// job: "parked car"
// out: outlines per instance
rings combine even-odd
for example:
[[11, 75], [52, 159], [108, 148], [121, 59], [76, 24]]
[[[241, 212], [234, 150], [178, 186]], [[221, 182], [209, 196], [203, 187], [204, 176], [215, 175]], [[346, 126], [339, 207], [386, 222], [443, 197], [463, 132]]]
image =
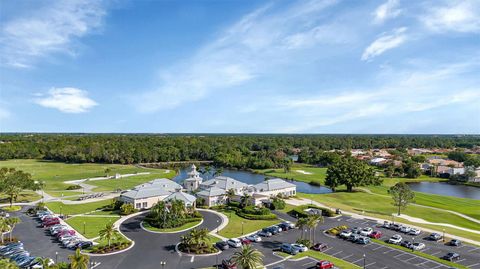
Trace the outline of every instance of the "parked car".
[[442, 257], [440, 258], [448, 261], [453, 261], [458, 260], [460, 259], [460, 255], [457, 253], [451, 252], [449, 253], [448, 253]]
[[449, 241], [448, 245], [453, 246], [459, 246], [461, 245], [461, 241], [457, 239], [451, 239], [453, 240]]
[[362, 229], [361, 227], [353, 227], [351, 231], [352, 231], [353, 234], [359, 234]]
[[267, 229], [262, 229], [259, 233], [258, 231], [258, 235], [264, 237], [271, 237], [273, 234]]
[[272, 226], [267, 228], [269, 232], [273, 234], [273, 235], [277, 234], [281, 232], [281, 229], [279, 227], [275, 226]]
[[225, 269], [237, 269], [236, 263], [233, 260], [229, 259], [226, 259], [222, 260], [222, 268]]
[[411, 228], [411, 229], [408, 233], [408, 234], [413, 235], [419, 235], [421, 232], [421, 230], [415, 228]]
[[363, 237], [359, 237], [355, 242], [359, 244], [366, 244], [370, 243], [370, 239], [369, 237], [365, 237], [361, 236]]
[[241, 240], [240, 238], [241, 243], [243, 244], [241, 245], [248, 245], [252, 243], [252, 241], [246, 238], [242, 238]]
[[289, 229], [293, 229], [295, 228], [295, 224], [291, 222], [287, 221], [283, 222], [280, 224], [282, 225]]
[[347, 239], [352, 235], [352, 231], [350, 230], [346, 230], [342, 231], [339, 235], [339, 237], [346, 239]]
[[437, 233], [433, 233], [429, 235], [428, 239], [434, 241], [438, 241], [442, 239], [443, 238], [442, 235], [441, 235]]
[[[85, 249], [93, 246], [93, 243], [90, 241], [81, 241], [76, 244], [76, 245], [71, 248], [74, 249], [78, 249], [76, 248]], [[226, 245], [228, 249], [228, 244], [226, 244]]]
[[324, 260], [317, 262], [316, 267], [318, 269], [327, 269], [334, 268], [334, 264], [332, 262]]
[[[36, 259], [35, 259], [33, 263], [29, 264], [28, 266], [33, 269], [43, 269], [43, 266], [38, 258]], [[48, 263], [49, 266], [51, 266], [55, 263], [54, 262], [53, 260], [49, 258]]]
[[299, 252], [303, 252], [308, 251], [308, 247], [304, 246], [306, 245], [300, 244], [295, 244], [297, 243], [291, 245], [293, 246], [293, 247], [299, 250]]
[[401, 229], [401, 225], [397, 224], [392, 224], [394, 225], [390, 225], [390, 229], [395, 231], [399, 231]]
[[388, 243], [395, 244], [400, 244], [403, 238], [400, 235], [396, 234], [392, 236], [388, 241]]
[[237, 238], [233, 238], [228, 240], [227, 241], [228, 245], [232, 247], [237, 248], [241, 247], [242, 245], [241, 241]]
[[293, 247], [292, 244], [284, 243], [281, 246], [281, 251], [282, 251], [289, 254], [294, 255], [298, 254], [299, 252], [299, 250], [298, 249]]
[[215, 245], [218, 249], [223, 250], [229, 249], [229, 244], [225, 241], [217, 241]]
[[384, 223], [380, 226], [387, 229], [390, 229], [391, 223], [387, 222], [389, 221], [384, 221]]
[[245, 238], [253, 242], [261, 242], [262, 240], [260, 236], [256, 234], [252, 234], [254, 235], [250, 235]]
[[383, 234], [379, 231], [374, 231], [368, 236], [371, 238], [377, 239], [381, 238]]
[[406, 240], [405, 240], [401, 242], [401, 246], [408, 248], [412, 248], [412, 243], [410, 241]]
[[355, 242], [359, 239], [357, 238], [360, 238], [360, 235], [356, 234], [352, 234], [348, 239], [350, 241]]
[[363, 228], [360, 232], [361, 235], [365, 236], [369, 236], [373, 231], [373, 229], [369, 227], [365, 227], [367, 228]]
[[426, 247], [424, 243], [416, 242], [417, 243], [413, 243], [411, 246], [411, 249], [416, 250], [416, 251], [424, 249]]
[[404, 233], [409, 233], [411, 229], [409, 226], [401, 226], [400, 231]]
[[41, 225], [43, 225], [43, 227], [48, 227], [58, 224], [60, 224], [60, 220], [57, 218], [55, 219], [50, 219], [49, 221], [45, 222]]
[[312, 248], [313, 250], [318, 251], [324, 251], [329, 248], [328, 247], [326, 244], [322, 243], [316, 243]]

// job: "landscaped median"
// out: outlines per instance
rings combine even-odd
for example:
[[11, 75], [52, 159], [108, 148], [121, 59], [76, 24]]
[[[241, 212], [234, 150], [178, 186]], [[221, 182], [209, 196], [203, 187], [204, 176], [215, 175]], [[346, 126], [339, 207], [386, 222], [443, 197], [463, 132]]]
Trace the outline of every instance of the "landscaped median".
[[329, 255], [322, 252], [315, 251], [311, 250], [309, 250], [305, 252], [302, 252], [294, 256], [292, 256], [282, 252], [276, 252], [275, 254], [291, 260], [293, 261], [301, 259], [305, 257], [310, 257], [317, 260], [326, 260], [332, 262], [337, 267], [343, 269], [360, 269], [361, 267], [346, 261]]
[[438, 257], [419, 251], [412, 251], [411, 249], [401, 246], [387, 243], [381, 240], [377, 239], [372, 239], [372, 241], [377, 243], [383, 245], [398, 249], [404, 251], [408, 252], [411, 254], [419, 256], [439, 263], [455, 268], [464, 269], [469, 269], [466, 266], [452, 262], [445, 260], [442, 259]]
[[152, 226], [147, 222], [143, 221], [141, 224], [142, 228], [143, 228], [148, 231], [158, 233], [174, 233], [184, 231], [195, 227], [199, 225], [204, 221], [200, 219], [199, 220], [195, 220], [191, 222], [188, 222], [178, 227], [172, 228], [157, 228]]

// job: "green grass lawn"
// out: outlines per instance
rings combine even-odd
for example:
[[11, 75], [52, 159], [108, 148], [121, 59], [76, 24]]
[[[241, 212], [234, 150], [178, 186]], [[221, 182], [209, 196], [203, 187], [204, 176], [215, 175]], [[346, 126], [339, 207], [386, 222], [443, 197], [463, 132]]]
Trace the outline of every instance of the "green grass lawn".
[[[392, 204], [392, 199], [387, 196], [376, 195], [362, 192], [349, 193], [345, 192], [336, 192], [336, 193], [317, 195], [299, 193], [298, 195], [327, 205], [334, 208], [339, 208], [344, 210], [386, 219], [392, 219], [391, 215], [396, 212], [396, 208]], [[428, 208], [426, 208], [410, 205], [402, 212], [407, 215], [423, 219], [431, 222], [448, 223], [473, 230], [478, 229], [478, 223], [473, 222], [459, 216], [450, 213]], [[435, 226], [436, 230], [446, 228], [444, 229], [457, 232], [460, 230], [448, 228], [443, 226], [430, 225], [428, 226]], [[462, 232], [461, 234], [469, 234], [467, 237], [480, 239], [480, 235], [466, 232]], [[427, 227], [428, 225], [418, 224], [414, 225]]]
[[113, 175], [117, 173], [126, 174], [141, 172], [163, 173], [166, 170], [158, 169], [149, 169], [139, 168], [132, 165], [106, 164], [95, 164], [91, 163], [73, 164], [58, 162], [44, 160], [24, 159], [16, 159], [14, 160], [0, 161], [0, 167], [11, 167], [30, 173], [35, 180], [44, 181], [46, 185], [45, 190], [65, 190], [69, 185], [62, 182], [64, 181], [105, 176], [104, 170], [109, 167], [111, 170], [110, 175]]
[[93, 191], [110, 191], [118, 189], [127, 190], [125, 189], [130, 189], [136, 186], [154, 179], [161, 178], [173, 178], [177, 172], [171, 170], [167, 173], [162, 169], [156, 169], [154, 173], [146, 175], [138, 175], [117, 179], [113, 179], [92, 181], [84, 182], [87, 184], [97, 186]]
[[153, 227], [147, 222], [142, 222], [143, 227], [148, 230], [156, 232], [174, 232], [183, 230], [188, 229], [194, 226], [199, 224], [202, 221], [200, 220], [192, 222], [185, 223], [184, 225], [174, 228], [166, 228], [162, 229], [154, 227]]
[[96, 210], [100, 209], [107, 205], [111, 204], [111, 200], [104, 200], [102, 201], [79, 204], [65, 204], [61, 202], [52, 202], [46, 203], [46, 205], [49, 209], [55, 213], [59, 214], [70, 215], [83, 214]]
[[227, 226], [219, 232], [220, 235], [229, 238], [239, 237], [242, 236], [242, 221], [243, 223], [243, 234], [247, 234], [278, 223], [281, 221], [279, 220], [250, 220], [239, 217], [241, 216], [236, 215], [234, 211], [225, 210], [221, 211], [229, 218], [229, 222]]
[[351, 263], [337, 258], [321, 252], [310, 250], [308, 250], [308, 251], [300, 253], [292, 257], [292, 259], [296, 259], [307, 256], [311, 257], [318, 260], [327, 260], [333, 263], [337, 267], [343, 269], [357, 269], [362, 268], [356, 265]]
[[[315, 166], [303, 164], [293, 164], [289, 172], [285, 173], [283, 169], [264, 169], [254, 170], [258, 173], [260, 173], [270, 177], [275, 177], [291, 179], [295, 180], [309, 183], [313, 181], [324, 185], [324, 181], [326, 176], [326, 172], [327, 168], [320, 168]], [[312, 174], [304, 174], [299, 172], [299, 170], [304, 171]]]
[[[24, 191], [19, 194], [16, 200], [16, 202], [20, 203], [27, 202], [37, 201], [38, 200], [42, 197], [35, 192], [33, 191]], [[0, 203], [9, 203], [9, 198], [8, 196], [4, 194], [0, 194]]]
[[[83, 235], [87, 238], [94, 238], [98, 236], [100, 230], [104, 229], [106, 224], [113, 223], [121, 217], [114, 217], [116, 216], [108, 217], [92, 217], [76, 216], [78, 217], [73, 217], [66, 220], [67, 223], [72, 226], [75, 230]], [[85, 231], [83, 230], [85, 225]]]

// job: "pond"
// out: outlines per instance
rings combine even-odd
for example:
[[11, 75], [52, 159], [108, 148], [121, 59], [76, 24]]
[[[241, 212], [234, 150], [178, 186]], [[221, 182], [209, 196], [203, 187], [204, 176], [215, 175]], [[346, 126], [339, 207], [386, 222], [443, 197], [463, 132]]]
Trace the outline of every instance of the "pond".
[[443, 182], [421, 182], [417, 183], [408, 183], [411, 189], [415, 191], [428, 193], [442, 195], [453, 196], [463, 198], [468, 198], [473, 199], [480, 200], [480, 188], [470, 186], [460, 185], [454, 185]]
[[[265, 180], [265, 175], [253, 173], [246, 171], [236, 170], [224, 169], [222, 176], [226, 176], [238, 180], [247, 184], [257, 184]], [[297, 192], [307, 193], [312, 194], [316, 194], [331, 193], [331, 190], [329, 188], [322, 186], [314, 186], [304, 182], [286, 180], [289, 182], [297, 186]], [[189, 168], [181, 169], [179, 173], [173, 180], [179, 183], [184, 182], [182, 181], [188, 177], [187, 173], [191, 170]], [[201, 175], [206, 180], [210, 179], [214, 176], [209, 176]]]

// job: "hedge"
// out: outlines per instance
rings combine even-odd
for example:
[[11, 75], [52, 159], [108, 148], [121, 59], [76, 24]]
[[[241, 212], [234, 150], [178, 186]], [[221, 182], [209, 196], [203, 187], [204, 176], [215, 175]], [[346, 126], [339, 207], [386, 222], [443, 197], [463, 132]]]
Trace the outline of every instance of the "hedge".
[[309, 206], [300, 206], [295, 208], [288, 212], [288, 214], [292, 216], [298, 218], [302, 218], [307, 217], [310, 215], [308, 213], [303, 210], [310, 208], [318, 209], [322, 210], [322, 216], [331, 217], [335, 216], [336, 215], [335, 212], [327, 208], [324, 208], [312, 205], [307, 205]]
[[240, 211], [237, 211], [236, 214], [241, 217], [246, 219], [253, 220], [272, 220], [277, 219], [277, 216], [274, 214], [263, 215], [247, 214]]

